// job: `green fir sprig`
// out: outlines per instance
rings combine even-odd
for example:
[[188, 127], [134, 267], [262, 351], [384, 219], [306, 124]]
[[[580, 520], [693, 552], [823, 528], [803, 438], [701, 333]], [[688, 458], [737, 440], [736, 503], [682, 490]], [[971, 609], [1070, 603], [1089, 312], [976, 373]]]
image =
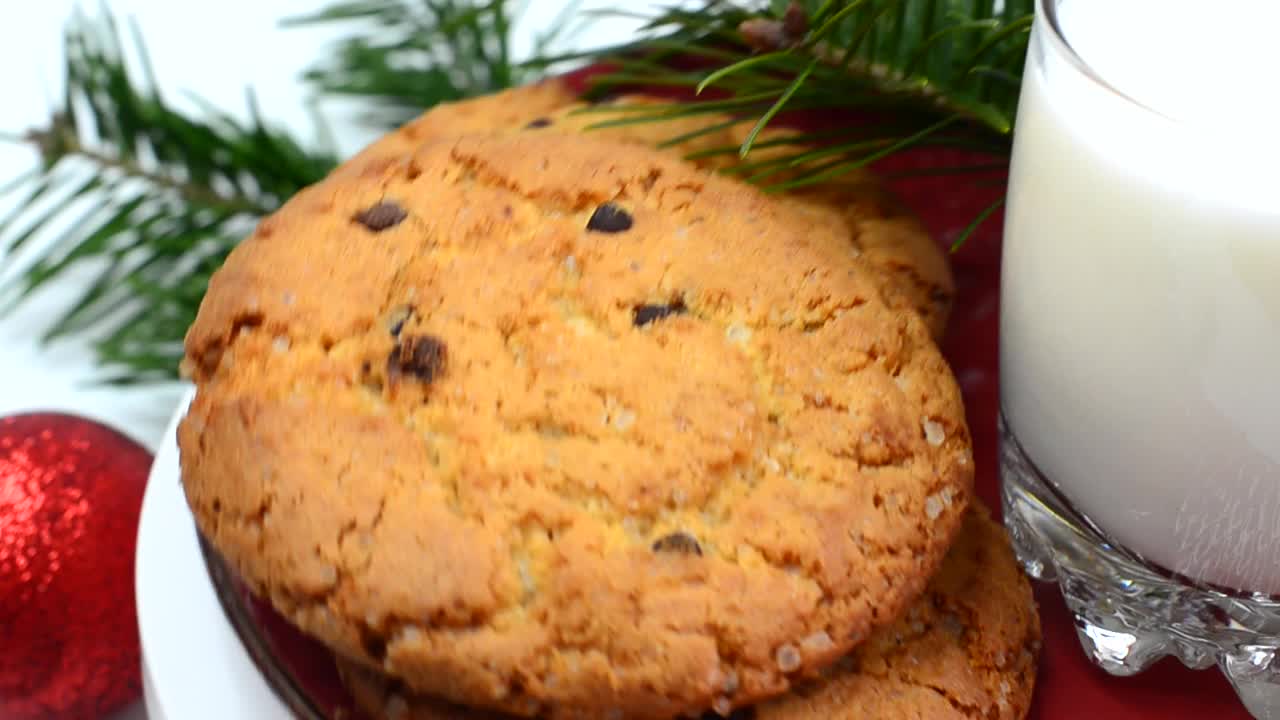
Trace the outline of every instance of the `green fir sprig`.
[[[629, 44], [590, 55], [613, 64], [616, 70], [595, 79], [594, 93], [632, 85], [683, 88], [695, 95], [718, 90], [716, 101], [703, 103], [676, 102], [631, 108], [597, 105], [582, 111], [601, 115], [599, 126], [660, 122], [725, 111], [756, 121], [742, 145], [702, 152], [737, 154], [745, 160], [732, 171], [768, 190], [787, 190], [832, 180], [894, 154], [921, 147], [948, 147], [1007, 158], [1035, 0], [817, 0], [747, 3], [712, 0], [696, 11], [674, 6], [647, 19], [644, 35]], [[796, 136], [794, 151], [771, 154], [766, 162], [749, 161], [760, 133], [785, 111], [877, 113], [880, 122], [850, 122], [820, 136]], [[989, 172], [990, 161], [946, 170]], [[699, 60], [691, 70], [672, 66], [672, 58]], [[678, 145], [681, 138], [672, 137], [667, 144]]]
[[[529, 82], [543, 71], [518, 63], [512, 58], [511, 35], [512, 24], [524, 16], [526, 4], [492, 0], [485, 2], [452, 0], [353, 0], [331, 6], [314, 14], [288, 19], [284, 27], [303, 27], [340, 22], [352, 30], [329, 54], [306, 71], [303, 79], [324, 95], [354, 98], [368, 106], [362, 117], [368, 124], [385, 129], [397, 127], [433, 105]], [[580, 29], [577, 0], [567, 0], [559, 16], [544, 33], [537, 34], [534, 51], [539, 56]]]
[[31, 182], [19, 184], [23, 195], [10, 215], [0, 220], [0, 237], [7, 239], [6, 257], [29, 262], [21, 276], [4, 287], [0, 302], [9, 307], [77, 267], [88, 266], [97, 274], [84, 293], [48, 327], [45, 340], [92, 330], [108, 383], [173, 378], [181, 352], [181, 339], [214, 269], [257, 218], [272, 211], [293, 193], [324, 176], [337, 160], [328, 153], [307, 150], [293, 138], [269, 128], [253, 107], [247, 124], [211, 109], [198, 119], [174, 109], [157, 90], [144, 54], [141, 79], [127, 67], [116, 24], [109, 18], [94, 23], [77, 17], [66, 36], [66, 91], [48, 126], [24, 135], [41, 152], [41, 170]]

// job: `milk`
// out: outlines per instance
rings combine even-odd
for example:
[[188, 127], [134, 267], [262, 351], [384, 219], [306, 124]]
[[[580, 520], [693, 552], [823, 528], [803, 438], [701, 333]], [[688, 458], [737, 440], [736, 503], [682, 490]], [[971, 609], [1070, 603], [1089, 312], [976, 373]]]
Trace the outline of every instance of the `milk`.
[[1067, 498], [1113, 539], [1165, 569], [1229, 588], [1280, 594], [1280, 140], [1280, 94], [1274, 79], [1280, 65], [1274, 37], [1280, 30], [1280, 2], [1235, 0], [1065, 0], [1058, 6], [1063, 34], [1093, 72], [1113, 87], [1105, 88], [1052, 46], [1057, 40], [1040, 26], [1029, 58], [1019, 111], [1004, 246], [1001, 333], [1002, 406], [1007, 420], [1026, 453]]

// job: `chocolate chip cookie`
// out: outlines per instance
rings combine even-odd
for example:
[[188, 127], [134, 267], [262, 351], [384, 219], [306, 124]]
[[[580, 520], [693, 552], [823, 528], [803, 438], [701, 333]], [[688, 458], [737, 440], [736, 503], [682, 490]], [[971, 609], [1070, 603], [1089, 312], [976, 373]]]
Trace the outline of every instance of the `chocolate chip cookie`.
[[[633, 116], [636, 108], [662, 111], [665, 102], [642, 96], [622, 96], [588, 113], [589, 105], [578, 101], [562, 81], [554, 79], [485, 97], [440, 105], [371, 145], [345, 166], [350, 173], [366, 166], [393, 162], [426, 141], [458, 135], [508, 132], [583, 132], [609, 140], [655, 147], [675, 138], [683, 139], [665, 150], [674, 155], [690, 155], [697, 166], [722, 171], [744, 170], [744, 163], [735, 150], [744, 142], [756, 119], [711, 113], [653, 123], [597, 126]], [[883, 271], [889, 303], [896, 307], [912, 307], [925, 318], [936, 338], [943, 337], [955, 293], [954, 282], [946, 255], [917, 219], [887, 192], [873, 174], [861, 168], [825, 182], [783, 194], [784, 202], [794, 202], [801, 212], [812, 213], [817, 221], [843, 227], [852, 245]], [[746, 163], [757, 164], [797, 150], [794, 130], [766, 129]], [[798, 173], [798, 169], [777, 173], [773, 179], [785, 179]]]
[[399, 679], [414, 691], [518, 715], [551, 718], [660, 718], [776, 697], [896, 619], [934, 573], [959, 529], [972, 485], [971, 447], [958, 388], [921, 317], [886, 304], [876, 268], [850, 246], [846, 227], [639, 145], [547, 130], [429, 141], [398, 161], [338, 174], [294, 197], [233, 252], [214, 277], [187, 339], [184, 367], [198, 391], [178, 434], [185, 492], [200, 530], [252, 588], [300, 627], [345, 656]]

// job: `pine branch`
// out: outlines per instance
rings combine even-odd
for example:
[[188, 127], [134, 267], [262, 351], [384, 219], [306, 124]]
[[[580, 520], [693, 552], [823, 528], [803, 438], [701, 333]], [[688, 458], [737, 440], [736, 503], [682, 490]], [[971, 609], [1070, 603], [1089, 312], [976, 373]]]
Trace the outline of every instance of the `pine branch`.
[[[645, 38], [591, 55], [614, 64], [616, 71], [597, 78], [594, 92], [604, 93], [616, 88], [655, 85], [687, 89], [692, 95], [715, 89], [722, 98], [710, 103], [674, 102], [665, 106], [647, 106], [638, 114], [603, 105], [586, 110], [607, 116], [598, 127], [688, 118], [713, 107], [758, 117], [758, 125], [739, 148], [723, 148], [748, 158], [758, 132], [789, 110], [871, 113], [885, 121], [842, 127], [840, 144], [798, 148], [792, 153], [770, 155], [770, 170], [745, 177], [774, 189], [790, 189], [829, 180], [895, 154], [924, 146], [975, 149], [1001, 158], [1008, 155], [1034, 0], [985, 0], [809, 0], [784, 4], [758, 1], [751, 5], [712, 0], [696, 13], [673, 7], [650, 18]], [[677, 69], [693, 58], [699, 69]]]
[[[286, 20], [286, 27], [339, 23], [356, 26], [357, 31], [342, 40], [326, 59], [315, 64], [304, 74], [307, 81], [324, 94], [358, 98], [372, 107], [362, 115], [365, 123], [385, 129], [396, 128], [436, 103], [475, 96], [523, 84], [541, 73], [511, 61], [510, 30], [520, 12], [501, 0], [354, 0], [334, 5], [318, 13]], [[535, 52], [541, 54], [577, 27], [570, 19], [579, 2], [569, 1], [549, 32], [536, 39]]]
[[97, 23], [77, 15], [66, 32], [66, 91], [48, 126], [23, 136], [39, 150], [43, 168], [37, 178], [14, 189], [26, 192], [9, 216], [0, 219], [0, 254], [6, 266], [21, 265], [25, 271], [0, 286], [0, 305], [9, 309], [76, 268], [94, 274], [85, 292], [59, 317], [50, 320], [45, 341], [75, 332], [90, 332], [101, 363], [110, 369], [109, 381], [132, 382], [174, 378], [185, 330], [192, 320], [210, 274], [253, 223], [303, 187], [322, 178], [336, 161], [331, 154], [308, 150], [289, 136], [268, 127], [254, 111], [248, 124], [217, 112], [197, 120], [170, 107], [149, 78], [139, 79], [125, 63], [117, 27], [110, 17]]

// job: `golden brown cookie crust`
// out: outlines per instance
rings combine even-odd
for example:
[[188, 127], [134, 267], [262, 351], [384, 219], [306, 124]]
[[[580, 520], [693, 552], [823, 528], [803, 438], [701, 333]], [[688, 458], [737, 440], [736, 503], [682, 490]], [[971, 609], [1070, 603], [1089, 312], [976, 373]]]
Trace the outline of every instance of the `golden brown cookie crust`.
[[338, 659], [338, 669], [342, 680], [357, 708], [370, 720], [514, 720], [516, 716], [500, 712], [469, 708], [434, 699], [404, 693], [400, 683], [375, 670], [354, 662]]
[[526, 716], [652, 718], [778, 695], [806, 673], [831, 663], [912, 601], [932, 575], [960, 525], [973, 480], [970, 443], [958, 388], [918, 315], [886, 306], [872, 268], [851, 249], [842, 230], [761, 194], [637, 146], [540, 132], [429, 143], [401, 163], [333, 178], [298, 195], [234, 251], [214, 278], [186, 342], [187, 364], [199, 391], [179, 431], [184, 487], [201, 530], [254, 588], [302, 628], [346, 655], [400, 678], [417, 691]]
[[[437, 106], [397, 131], [384, 136], [343, 166], [349, 170], [404, 157], [423, 143], [458, 135], [517, 132], [540, 128], [550, 132], [584, 132], [602, 139], [655, 147], [675, 137], [687, 138], [667, 152], [682, 156], [741, 146], [755, 123], [750, 118], [732, 124], [730, 116], [714, 113], [653, 123], [622, 125], [604, 128], [592, 127], [626, 115], [583, 113], [585, 107], [561, 80], [552, 79], [483, 97]], [[947, 256], [911, 212], [890, 196], [871, 172], [860, 169], [820, 184], [781, 194], [782, 202], [795, 203], [801, 211], [825, 215], [824, 222], [844, 225], [851, 241], [888, 280], [888, 302], [895, 307], [914, 307], [926, 321], [937, 340], [944, 335], [955, 294], [954, 282]], [[794, 130], [768, 129], [761, 134], [749, 161], [754, 164], [797, 149], [795, 145], [774, 144], [795, 136]], [[737, 153], [721, 153], [693, 159], [697, 166], [722, 171], [742, 166]], [[610, 101], [609, 106], [660, 106], [664, 101], [642, 96], [623, 96]]]
[[577, 97], [563, 81], [553, 78], [488, 95], [437, 105], [417, 118], [376, 140], [334, 171], [340, 173], [388, 160], [397, 161], [411, 154], [421, 145], [445, 138], [522, 128], [534, 120], [551, 115], [577, 101]]
[[1030, 586], [1015, 558], [1004, 529], [982, 508], [975, 505], [945, 563], [924, 594], [895, 625], [881, 630], [824, 673], [825, 677], [800, 686], [791, 694], [756, 708], [755, 720], [1021, 720], [1028, 713], [1033, 691], [1040, 644], [1040, 621]]
[[[846, 658], [782, 698], [731, 714], [734, 720], [1021, 720], [1028, 712], [1034, 687], [1040, 639], [1039, 619], [1029, 583], [1020, 570], [1003, 529], [980, 507], [973, 508], [957, 541], [925, 593], [898, 622], [875, 633]], [[357, 705], [372, 719], [405, 720], [509, 720], [511, 716], [468, 709], [404, 692], [386, 676], [353, 663], [339, 661], [340, 672]], [[704, 720], [717, 717], [709, 712]]]

